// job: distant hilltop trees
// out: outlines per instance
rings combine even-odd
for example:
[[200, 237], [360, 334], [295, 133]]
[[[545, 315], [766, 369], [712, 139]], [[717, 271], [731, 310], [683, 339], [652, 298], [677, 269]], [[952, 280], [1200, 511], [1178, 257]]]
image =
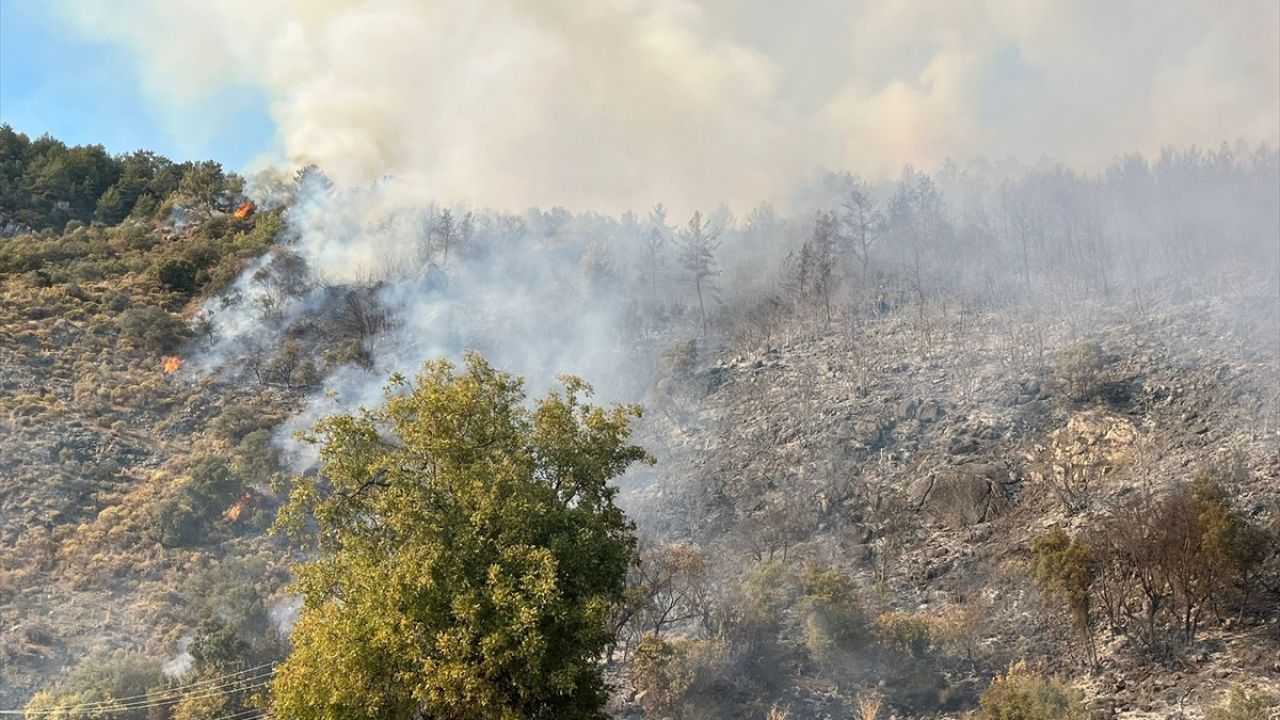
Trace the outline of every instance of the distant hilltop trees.
[[158, 154], [143, 150], [111, 156], [102, 145], [69, 146], [47, 134], [33, 140], [6, 124], [0, 126], [0, 237], [24, 231], [61, 230], [71, 221], [116, 225], [128, 218], [148, 220], [166, 217], [176, 204], [204, 216], [231, 211], [243, 198], [244, 178], [225, 171], [219, 163], [211, 161], [177, 163]]

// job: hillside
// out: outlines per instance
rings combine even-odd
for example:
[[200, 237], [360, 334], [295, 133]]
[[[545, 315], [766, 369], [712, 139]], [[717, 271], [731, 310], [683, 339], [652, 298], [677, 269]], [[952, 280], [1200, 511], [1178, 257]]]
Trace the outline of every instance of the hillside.
[[[1202, 718], [1233, 691], [1256, 705], [1280, 695], [1280, 361], [1279, 159], [1272, 150], [1169, 153], [1153, 165], [1133, 156], [1103, 174], [1031, 168], [997, 186], [975, 168], [874, 186], [833, 173], [791, 218], [763, 205], [739, 220], [725, 208], [672, 228], [661, 205], [644, 218], [534, 209], [519, 215], [403, 200], [394, 184], [339, 190], [316, 167], [250, 184], [201, 164], [172, 165], [145, 154], [113, 158], [42, 138], [9, 152], [0, 242], [0, 709], [157, 720], [261, 716], [302, 600], [290, 584], [304, 551], [271, 527], [290, 490], [319, 478], [314, 449], [295, 435], [325, 415], [383, 402], [386, 378], [416, 373], [425, 362], [477, 350], [542, 394], [559, 372], [579, 373], [605, 399], [642, 405], [632, 438], [657, 460], [617, 477], [618, 497], [640, 540], [622, 601], [610, 608], [605, 672], [616, 718], [850, 718], [870, 703], [899, 718], [989, 718], [1037, 698], [1061, 718]], [[62, 153], [104, 162], [100, 183], [37, 184], [51, 164], [78, 178], [84, 163], [51, 162]], [[129, 188], [126, 208], [105, 199]]]
[[[1275, 301], [1265, 295], [1240, 295], [1192, 304], [1162, 297], [1140, 320], [1125, 311], [1100, 311], [1087, 330], [1063, 322], [1045, 327], [1043, 356], [997, 330], [997, 318], [981, 318], [921, 354], [901, 339], [911, 331], [901, 317], [886, 316], [839, 334], [817, 327], [752, 352], [720, 351], [702, 361], [660, 405], [645, 427], [645, 442], [660, 452], [662, 472], [626, 488], [628, 501], [642, 521], [699, 547], [714, 577], [749, 576], [753, 562], [820, 563], [847, 571], [872, 599], [870, 612], [916, 619], [928, 640], [905, 658], [889, 649], [863, 651], [856, 682], [888, 689], [890, 705], [906, 710], [961, 709], [985, 687], [987, 677], [1020, 658], [1047, 658], [1050, 670], [1077, 676], [1084, 651], [1056, 619], [1062, 610], [1027, 583], [1034, 570], [1033, 539], [1053, 527], [1088, 535], [1117, 507], [1145, 493], [1169, 491], [1206, 468], [1221, 469], [1234, 505], [1257, 523], [1274, 525], [1280, 501], [1276, 327], [1247, 321]], [[1280, 627], [1274, 597], [1258, 597], [1252, 611], [1207, 628], [1174, 662], [1153, 665], [1144, 660], [1136, 638], [1102, 631], [1097, 671], [1077, 680], [1097, 717], [1163, 717], [1212, 705], [1234, 680], [1253, 677], [1274, 691], [1280, 679]], [[1081, 330], [1104, 348], [1096, 397], [1072, 400], [1056, 369], [1040, 359], [1057, 357]], [[813, 677], [790, 689], [797, 717], [841, 717], [856, 711], [851, 697]], [[804, 645], [803, 610], [782, 621], [792, 643], [784, 651], [804, 679], [806, 663], [792, 654]]]

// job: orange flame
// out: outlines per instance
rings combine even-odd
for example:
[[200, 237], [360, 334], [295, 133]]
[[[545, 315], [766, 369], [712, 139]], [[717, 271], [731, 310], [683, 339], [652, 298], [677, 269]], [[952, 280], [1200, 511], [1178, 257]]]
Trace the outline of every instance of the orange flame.
[[168, 356], [164, 358], [163, 365], [163, 370], [165, 374], [171, 374], [177, 371], [182, 367], [184, 360], [176, 356]]
[[251, 508], [256, 504], [259, 496], [251, 489], [245, 491], [237, 501], [229, 508], [225, 511], [223, 516], [228, 523], [233, 524], [237, 522], [245, 510]]
[[254, 211], [255, 207], [252, 201], [246, 200], [237, 207], [233, 214], [234, 217], [238, 219], [242, 219], [246, 218]]

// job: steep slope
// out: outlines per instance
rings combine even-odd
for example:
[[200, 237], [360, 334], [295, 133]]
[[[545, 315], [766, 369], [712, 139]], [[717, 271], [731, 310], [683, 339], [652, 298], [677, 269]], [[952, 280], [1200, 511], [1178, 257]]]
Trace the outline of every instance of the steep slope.
[[[1276, 566], [1272, 564], [1263, 590], [1240, 616], [1209, 624], [1192, 644], [1164, 663], [1151, 660], [1135, 638], [1099, 630], [1100, 660], [1092, 673], [1056, 602], [1035, 592], [1032, 539], [1054, 527], [1087, 534], [1124, 502], [1143, 493], [1166, 494], [1206, 468], [1236, 467], [1224, 477], [1236, 509], [1261, 527], [1280, 523], [1280, 346], [1271, 294], [1233, 293], [1190, 304], [1171, 294], [1139, 314], [1128, 303], [1096, 308], [1088, 324], [1067, 318], [1034, 328], [1040, 347], [1027, 346], [1032, 327], [1010, 327], [999, 312], [957, 319], [924, 343], [907, 316], [889, 313], [840, 332], [817, 327], [753, 352], [727, 350], [710, 356], [653, 402], [644, 440], [660, 454], [659, 469], [627, 486], [626, 499], [642, 524], [700, 547], [720, 578], [743, 577], [768, 560], [836, 566], [856, 578], [869, 613], [906, 612], [940, 625], [961, 624], [961, 636], [935, 640], [925, 660], [944, 677], [937, 687], [983, 689], [991, 676], [1021, 657], [1046, 659], [1046, 669], [1076, 677], [1092, 708], [1108, 717], [1156, 717], [1213, 705], [1233, 680], [1247, 679], [1276, 690], [1280, 659]], [[853, 711], [854, 687], [874, 688], [894, 673], [865, 657], [867, 672], [814, 698], [803, 663], [791, 682], [795, 717]], [[1104, 353], [1090, 370], [1091, 395], [1074, 400], [1070, 369], [1057, 358], [1083, 338], [1099, 343]], [[947, 701], [889, 687], [890, 706], [909, 713], [945, 712]], [[792, 642], [803, 645], [802, 608], [791, 608]]]

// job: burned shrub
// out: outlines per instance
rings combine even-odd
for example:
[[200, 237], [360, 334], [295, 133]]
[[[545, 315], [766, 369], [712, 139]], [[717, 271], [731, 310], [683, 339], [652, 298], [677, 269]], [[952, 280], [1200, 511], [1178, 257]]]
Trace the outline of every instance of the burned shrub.
[[1058, 358], [1056, 373], [1057, 380], [1070, 399], [1077, 402], [1085, 402], [1097, 396], [1102, 389], [1105, 381], [1104, 373], [1109, 362], [1100, 342], [1095, 339], [1090, 339], [1075, 344], [1061, 352]]
[[673, 343], [661, 352], [659, 359], [659, 370], [657, 384], [657, 390], [661, 393], [669, 392], [686, 384], [693, 376], [697, 366], [698, 356], [697, 339], [688, 339]]

